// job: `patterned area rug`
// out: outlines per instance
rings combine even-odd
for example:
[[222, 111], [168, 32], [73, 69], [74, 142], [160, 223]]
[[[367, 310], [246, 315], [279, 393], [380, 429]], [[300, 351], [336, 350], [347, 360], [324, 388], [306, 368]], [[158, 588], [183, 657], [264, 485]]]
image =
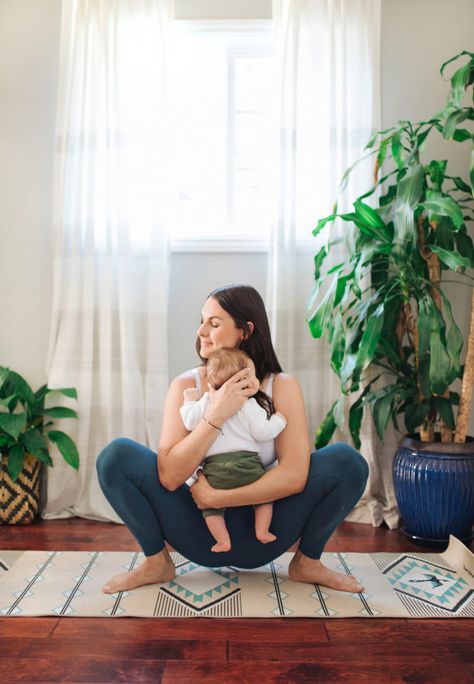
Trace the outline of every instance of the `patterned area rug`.
[[448, 549], [442, 553], [324, 553], [322, 560], [330, 568], [357, 576], [365, 587], [365, 592], [352, 594], [328, 589], [324, 586], [299, 583], [288, 580], [287, 570], [292, 554], [284, 554], [270, 564], [254, 570], [241, 570], [232, 567], [208, 568], [196, 565], [177, 553], [172, 555], [178, 571], [173, 581], [110, 595], [101, 593], [101, 586], [112, 576], [141, 562], [141, 554], [129, 552], [0, 551], [0, 616], [77, 616], [114, 617], [134, 616], [149, 617], [312, 617], [319, 618], [376, 617], [432, 618], [437, 617], [474, 617], [474, 556], [457, 538], [451, 537]]

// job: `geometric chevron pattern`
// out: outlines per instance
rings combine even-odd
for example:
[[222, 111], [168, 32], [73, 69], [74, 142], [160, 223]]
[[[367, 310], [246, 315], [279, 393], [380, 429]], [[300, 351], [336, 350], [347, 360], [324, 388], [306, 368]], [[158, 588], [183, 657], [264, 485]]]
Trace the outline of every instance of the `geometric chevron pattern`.
[[23, 468], [15, 482], [10, 477], [7, 471], [8, 456], [1, 456], [0, 471], [0, 524], [13, 524], [26, 525], [31, 523], [34, 519], [38, 510], [39, 500], [39, 486], [42, 463], [27, 453], [23, 463]]
[[238, 572], [225, 568], [205, 568], [189, 561], [176, 566], [176, 578], [169, 582], [164, 588], [168, 595], [173, 597], [195, 611], [201, 611], [240, 591]]
[[399, 558], [391, 565], [386, 568], [383, 572], [396, 592], [415, 598], [419, 601], [455, 614], [464, 605], [473, 597], [473, 589], [463, 577], [452, 571], [428, 561], [422, 561], [409, 555], [405, 555]]
[[334, 590], [321, 585], [292, 582], [288, 578], [288, 564], [293, 556], [287, 552], [268, 565], [252, 570], [243, 570], [232, 567], [210, 568], [200, 566], [177, 553], [172, 554], [177, 576], [171, 581], [107, 595], [100, 589], [110, 577], [124, 570], [131, 570], [143, 561], [143, 554], [135, 552], [72, 551], [0, 551], [0, 615], [13, 617], [43, 615], [71, 617], [76, 616], [117, 617], [312, 617], [316, 618], [371, 617], [474, 617], [474, 555], [459, 541], [451, 536], [449, 548], [442, 554], [418, 553], [324, 553], [321, 561], [334, 570], [356, 576], [365, 587], [364, 592], [350, 594]]

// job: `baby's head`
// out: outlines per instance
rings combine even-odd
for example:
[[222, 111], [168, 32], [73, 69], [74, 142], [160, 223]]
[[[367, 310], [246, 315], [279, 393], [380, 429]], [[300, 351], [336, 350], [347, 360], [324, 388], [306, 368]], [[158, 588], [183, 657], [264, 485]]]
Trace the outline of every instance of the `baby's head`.
[[255, 374], [255, 369], [253, 361], [243, 350], [235, 348], [222, 348], [214, 351], [209, 355], [206, 366], [208, 384], [214, 389], [217, 390], [231, 377], [239, 371], [247, 367], [251, 369], [250, 374]]

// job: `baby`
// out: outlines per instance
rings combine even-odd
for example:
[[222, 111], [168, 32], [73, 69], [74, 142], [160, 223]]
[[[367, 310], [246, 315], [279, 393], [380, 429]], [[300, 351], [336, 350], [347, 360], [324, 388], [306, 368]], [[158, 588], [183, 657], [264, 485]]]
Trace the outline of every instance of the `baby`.
[[[237, 413], [230, 417], [221, 427], [214, 442], [209, 449], [202, 464], [202, 469], [211, 486], [220, 489], [230, 489], [252, 483], [260, 478], [266, 472], [258, 454], [259, 447], [258, 443], [274, 439], [286, 426], [286, 418], [280, 413], [274, 411], [271, 399], [259, 390], [255, 395], [260, 401], [253, 397], [248, 399]], [[255, 380], [255, 367], [249, 356], [240, 349], [222, 348], [210, 353], [206, 366], [209, 389], [198, 401], [199, 391], [195, 388], [189, 388], [184, 391], [184, 402], [180, 411], [185, 426], [190, 432], [204, 416], [209, 406], [212, 395], [225, 382], [241, 369], [250, 368], [249, 376], [253, 375]], [[225, 509], [203, 509], [203, 515], [207, 525], [216, 543], [210, 550], [217, 553], [231, 550], [231, 539], [224, 519]], [[273, 503], [255, 505], [255, 527], [257, 539], [263, 543], [273, 542], [276, 538], [269, 530], [273, 509]], [[198, 477], [195, 472], [187, 484], [193, 484]]]

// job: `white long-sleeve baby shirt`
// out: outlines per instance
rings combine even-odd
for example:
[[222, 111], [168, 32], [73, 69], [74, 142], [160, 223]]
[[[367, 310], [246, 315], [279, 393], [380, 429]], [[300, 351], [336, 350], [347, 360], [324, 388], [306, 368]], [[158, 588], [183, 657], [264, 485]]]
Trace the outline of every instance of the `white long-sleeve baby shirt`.
[[[286, 420], [280, 415], [274, 414], [268, 419], [265, 409], [260, 406], [255, 399], [249, 398], [237, 413], [230, 417], [222, 426], [221, 431], [216, 431], [216, 438], [205, 456], [221, 453], [244, 450], [259, 452], [259, 442], [264, 442], [275, 438], [286, 426]], [[202, 418], [210, 403], [210, 397], [207, 391], [199, 401], [185, 401], [180, 411], [185, 427], [191, 431]]]

